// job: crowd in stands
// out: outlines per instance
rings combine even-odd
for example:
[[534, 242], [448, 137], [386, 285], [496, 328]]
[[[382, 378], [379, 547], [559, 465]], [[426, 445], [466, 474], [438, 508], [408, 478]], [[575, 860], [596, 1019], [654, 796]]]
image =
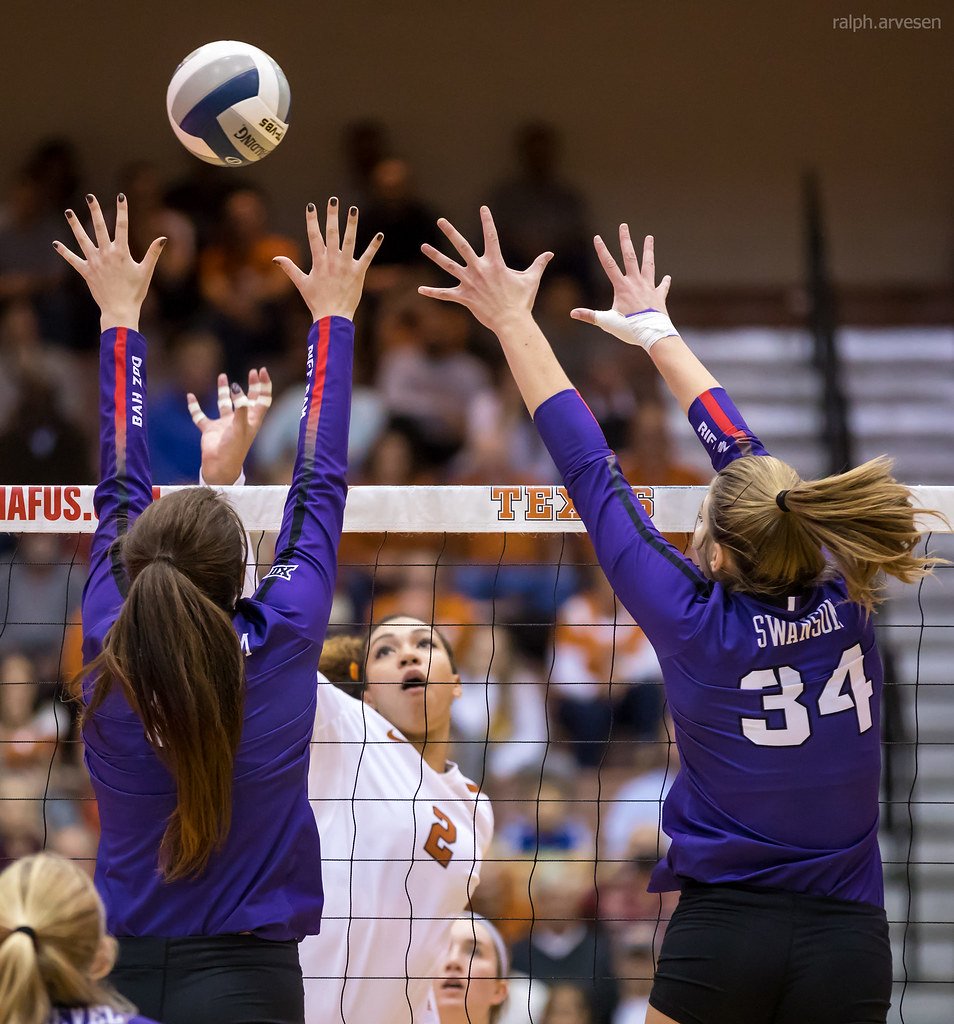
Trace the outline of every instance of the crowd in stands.
[[[398, 611], [437, 623], [457, 650], [465, 692], [455, 709], [456, 757], [466, 775], [482, 782], [496, 809], [496, 839], [477, 894], [476, 909], [498, 924], [511, 945], [514, 970], [535, 980], [513, 996], [501, 1020], [555, 1024], [636, 1024], [643, 1019], [654, 959], [672, 902], [645, 892], [647, 876], [662, 847], [660, 804], [678, 765], [665, 723], [658, 664], [646, 639], [615, 599], [585, 540], [523, 535], [450, 537], [345, 535], [334, 620], [341, 629]], [[419, 246], [440, 243], [435, 210], [416, 188], [412, 166], [375, 121], [350, 124], [343, 136], [349, 178], [340, 195], [361, 208], [361, 233], [385, 232], [360, 312], [349, 463], [351, 484], [555, 483], [557, 475], [492, 341], [462, 308], [421, 298], [415, 288], [433, 277]], [[251, 367], [267, 366], [275, 384], [275, 402], [246, 468], [250, 484], [289, 482], [301, 409], [301, 341], [308, 329], [287, 277], [270, 261], [277, 254], [300, 260], [303, 246], [273, 229], [272, 199], [247, 177], [197, 164], [189, 178], [170, 182], [146, 162], [120, 169], [115, 179], [135, 213], [131, 249], [139, 257], [158, 234], [168, 237], [142, 321], [150, 345], [149, 437], [155, 483], [197, 483], [200, 439], [185, 404], [188, 391], [213, 415], [217, 372], [241, 383]], [[56, 139], [36, 148], [5, 188], [0, 216], [0, 484], [88, 484], [96, 481], [97, 311], [50, 244], [65, 235], [64, 209], [84, 210], [82, 161], [71, 142]], [[71, 708], [61, 697], [61, 684], [83, 665], [75, 622], [85, 575], [86, 539], [81, 536], [0, 536], [0, 866], [46, 847], [93, 868], [98, 822]], [[640, 354], [567, 317], [570, 307], [597, 304], [586, 200], [559, 172], [559, 135], [547, 124], [527, 124], [516, 134], [513, 172], [488, 190], [489, 204], [506, 231], [507, 259], [526, 266], [545, 248], [555, 252], [535, 313], [562, 361], [585, 395], [633, 483], [690, 484], [705, 482], [697, 471], [674, 462], [664, 408]]]

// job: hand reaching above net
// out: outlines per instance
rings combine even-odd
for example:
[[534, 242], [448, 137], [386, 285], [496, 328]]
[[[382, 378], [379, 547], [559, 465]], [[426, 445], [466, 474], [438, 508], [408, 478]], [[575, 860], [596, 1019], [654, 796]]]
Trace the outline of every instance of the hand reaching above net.
[[438, 266], [457, 279], [459, 283], [455, 288], [418, 287], [419, 294], [445, 301], [456, 302], [468, 308], [483, 325], [495, 331], [509, 321], [528, 315], [532, 308], [544, 269], [553, 257], [553, 252], [542, 253], [526, 270], [520, 271], [507, 267], [502, 254], [496, 228], [489, 207], [481, 206], [480, 213], [483, 232], [484, 254], [478, 257], [468, 240], [445, 218], [438, 219], [438, 226], [451, 242], [464, 262], [463, 266], [428, 244], [422, 245], [422, 252]]
[[678, 335], [668, 315], [665, 304], [672, 278], [666, 275], [657, 287], [655, 283], [654, 243], [653, 236], [645, 236], [642, 263], [638, 260], [630, 235], [628, 225], [624, 223], [619, 228], [620, 245], [625, 269], [621, 270], [605, 242], [597, 234], [594, 244], [600, 262], [614, 290], [614, 300], [610, 310], [599, 310], [577, 308], [571, 311], [571, 317], [597, 326], [628, 344], [640, 346], [648, 352], [659, 339]]
[[323, 238], [318, 222], [317, 208], [309, 203], [306, 213], [306, 225], [312, 259], [312, 269], [306, 274], [289, 258], [282, 256], [275, 257], [274, 262], [282, 269], [302, 295], [315, 322], [326, 316], [341, 316], [352, 320], [361, 297], [366, 273], [383, 239], [383, 233], [376, 234], [360, 257], [354, 257], [358, 217], [358, 210], [353, 205], [349, 210], [344, 236], [339, 245], [338, 201], [333, 196], [328, 202], [325, 234]]
[[188, 407], [194, 423], [201, 433], [202, 479], [206, 484], [217, 486], [230, 486], [241, 477], [244, 462], [272, 402], [272, 383], [266, 368], [250, 370], [247, 396], [236, 381], [230, 385], [225, 373], [217, 376], [219, 417], [213, 420], [203, 412], [195, 395], [191, 393], [187, 394]]
[[101, 329], [105, 331], [114, 327], [124, 327], [138, 330], [140, 310], [148, 290], [154, 270], [166, 238], [157, 238], [151, 244], [141, 262], [136, 262], [130, 254], [128, 239], [128, 203], [121, 192], [117, 198], [114, 239], [110, 239], [104, 215], [95, 196], [87, 194], [95, 240], [91, 239], [75, 213], [68, 208], [66, 216], [82, 254], [81, 258], [57, 240], [53, 242], [54, 249], [83, 277], [101, 311]]

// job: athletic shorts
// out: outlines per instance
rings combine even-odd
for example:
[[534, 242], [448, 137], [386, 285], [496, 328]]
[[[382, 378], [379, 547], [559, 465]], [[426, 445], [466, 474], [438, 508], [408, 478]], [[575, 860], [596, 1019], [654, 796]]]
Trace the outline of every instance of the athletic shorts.
[[249, 935], [219, 936], [179, 938], [119, 938], [119, 959], [107, 981], [122, 995], [135, 1004], [141, 1015], [169, 1024], [304, 1024], [304, 994], [297, 942], [273, 942]]
[[679, 1024], [884, 1024], [890, 1005], [892, 966], [887, 920], [883, 908], [866, 904], [749, 886], [689, 884], [684, 889], [662, 944], [649, 1004]]

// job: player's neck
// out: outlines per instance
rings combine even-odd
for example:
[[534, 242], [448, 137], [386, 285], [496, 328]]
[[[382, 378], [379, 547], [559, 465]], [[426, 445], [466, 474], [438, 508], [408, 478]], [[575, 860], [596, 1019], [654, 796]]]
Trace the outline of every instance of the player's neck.
[[443, 735], [420, 740], [411, 740], [412, 744], [422, 756], [424, 762], [436, 772], [442, 773], [447, 770], [448, 759], [451, 749], [449, 727]]

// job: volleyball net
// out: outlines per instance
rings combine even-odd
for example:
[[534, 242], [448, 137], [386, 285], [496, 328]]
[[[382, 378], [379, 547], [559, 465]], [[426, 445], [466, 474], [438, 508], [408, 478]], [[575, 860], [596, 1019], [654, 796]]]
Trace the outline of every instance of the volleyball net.
[[[572, 503], [559, 485], [504, 485], [449, 487], [353, 487], [349, 493], [330, 633], [368, 637], [370, 623], [399, 613], [433, 623], [451, 643], [464, 686], [453, 710], [452, 758], [491, 802], [496, 820], [493, 841], [483, 858], [473, 908], [498, 924], [513, 953], [514, 987], [504, 1021], [540, 1020], [546, 992], [561, 984], [584, 993], [600, 1020], [614, 1004], [644, 999], [675, 896], [647, 894], [648, 875], [668, 842], [660, 829], [661, 803], [679, 766], [657, 663], [649, 643], [609, 590]], [[95, 518], [92, 487], [5, 486], [0, 491], [0, 858], [6, 860], [46, 847], [93, 866], [98, 825], [96, 807], [83, 766], [74, 709], [62, 700], [62, 686], [82, 665], [79, 605]], [[954, 567], [940, 564], [932, 577], [913, 587], [892, 586], [876, 624], [885, 666], [881, 840], [895, 967], [892, 1019], [917, 1024], [943, 1020], [954, 996]], [[261, 575], [268, 571], [287, 490], [282, 487], [223, 488], [249, 529]], [[633, 491], [660, 531], [685, 551], [706, 488], [644, 486]], [[394, 867], [394, 887], [408, 895], [397, 935], [408, 963], [416, 930], [427, 931], [413, 904], [412, 851]], [[954, 561], [954, 536], [937, 520], [924, 520], [925, 542], [938, 558]], [[954, 487], [916, 487], [916, 502], [954, 519]], [[360, 862], [374, 859], [352, 835], [352, 888], [361, 884]], [[357, 787], [346, 780], [327, 799], [353, 802]], [[340, 909], [325, 920], [328, 927], [354, 925]], [[348, 858], [322, 837], [325, 860]], [[358, 974], [348, 984], [371, 984], [375, 979]], [[578, 957], [571, 939], [585, 933]], [[438, 834], [433, 857], [446, 847]]]

